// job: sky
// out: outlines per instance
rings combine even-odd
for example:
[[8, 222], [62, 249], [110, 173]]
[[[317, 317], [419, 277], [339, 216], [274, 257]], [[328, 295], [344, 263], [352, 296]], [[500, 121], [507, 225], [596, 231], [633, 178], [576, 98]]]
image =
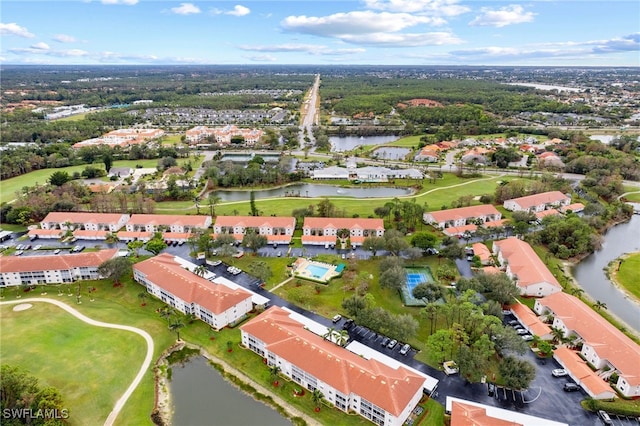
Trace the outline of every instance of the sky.
[[1, 0], [0, 5], [0, 64], [220, 64], [415, 65], [620, 66], [640, 66], [640, 0], [536, 0], [532, 1], [434, 0], [292, 0], [284, 1], [250, 0], [217, 1], [85, 0]]

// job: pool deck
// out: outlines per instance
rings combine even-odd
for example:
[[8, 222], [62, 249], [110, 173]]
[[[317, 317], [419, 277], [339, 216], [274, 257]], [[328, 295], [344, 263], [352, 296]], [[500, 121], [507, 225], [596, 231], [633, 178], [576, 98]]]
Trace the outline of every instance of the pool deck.
[[[311, 280], [327, 284], [333, 278], [340, 276], [340, 273], [336, 271], [337, 265], [314, 261], [303, 258], [298, 258], [294, 264], [294, 268], [293, 275], [297, 277]], [[328, 269], [322, 276], [315, 275], [306, 268], [311, 265], [314, 265], [320, 267]]]

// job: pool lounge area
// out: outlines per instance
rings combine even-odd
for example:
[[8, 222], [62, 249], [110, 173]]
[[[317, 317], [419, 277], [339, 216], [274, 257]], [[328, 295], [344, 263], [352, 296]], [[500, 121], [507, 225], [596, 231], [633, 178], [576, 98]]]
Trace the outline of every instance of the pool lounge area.
[[426, 301], [414, 298], [412, 294], [414, 288], [420, 283], [429, 282], [433, 283], [436, 282], [432, 275], [431, 270], [427, 267], [422, 268], [406, 268], [406, 285], [401, 290], [403, 301], [406, 306], [426, 306]]
[[344, 264], [335, 265], [311, 260], [304, 258], [298, 258], [293, 266], [293, 275], [296, 277], [327, 284], [332, 279], [341, 275], [346, 265]]

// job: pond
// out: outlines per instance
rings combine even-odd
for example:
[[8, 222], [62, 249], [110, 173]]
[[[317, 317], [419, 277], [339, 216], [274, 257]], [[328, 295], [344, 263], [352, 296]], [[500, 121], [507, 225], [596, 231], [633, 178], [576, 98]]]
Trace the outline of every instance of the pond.
[[407, 154], [411, 153], [411, 149], [407, 148], [395, 147], [382, 147], [375, 149], [372, 153], [372, 157], [383, 160], [404, 160]]
[[625, 253], [640, 251], [640, 215], [633, 215], [630, 221], [611, 228], [604, 236], [604, 243], [602, 249], [595, 252], [580, 262], [573, 270], [573, 274], [579, 284], [591, 298], [606, 303], [608, 311], [618, 317], [628, 325], [640, 333], [640, 307], [631, 300], [606, 277], [604, 269], [613, 260]]
[[[412, 189], [404, 188], [380, 187], [344, 187], [337, 185], [307, 184], [296, 184], [288, 186], [270, 189], [258, 190], [253, 191], [255, 199], [291, 197], [307, 197], [311, 198], [324, 197], [344, 197], [359, 198], [398, 197], [406, 196], [413, 193]], [[219, 196], [223, 202], [234, 201], [249, 201], [251, 196], [251, 191], [247, 190], [217, 190], [213, 194]]]
[[209, 365], [204, 357], [196, 357], [182, 365], [172, 365], [173, 373], [170, 388], [174, 411], [171, 424], [186, 426], [190, 425], [261, 426], [270, 426], [291, 425], [290, 421], [281, 416], [278, 412], [241, 391], [225, 380], [219, 372]]
[[394, 141], [399, 138], [396, 136], [363, 136], [359, 137], [357, 136], [335, 137], [336, 136], [328, 138], [331, 144], [331, 151], [336, 152], [349, 151], [354, 149], [359, 146], [370, 145], [378, 145]]

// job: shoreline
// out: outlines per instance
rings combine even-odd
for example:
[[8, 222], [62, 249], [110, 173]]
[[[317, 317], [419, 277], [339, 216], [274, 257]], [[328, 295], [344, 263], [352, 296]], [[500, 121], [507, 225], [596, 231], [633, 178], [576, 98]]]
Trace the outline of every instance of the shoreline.
[[[181, 341], [168, 348], [160, 357], [154, 369], [156, 396], [154, 410], [150, 417], [154, 420], [154, 416], [162, 421], [154, 424], [171, 425], [174, 410], [172, 404], [171, 392], [167, 372], [170, 367], [166, 359], [170, 354], [185, 348], [198, 350], [200, 355], [207, 359], [210, 367], [218, 372], [216, 365], [220, 367], [225, 374], [221, 374], [225, 381], [247, 395], [264, 404], [277, 412], [292, 423], [294, 418], [303, 419], [309, 426], [323, 426], [318, 422], [289, 404], [281, 398], [224, 360], [213, 355], [198, 345]], [[225, 376], [231, 375], [244, 384], [251, 386], [258, 392], [271, 398], [274, 403], [270, 404], [265, 401], [256, 398], [254, 394], [246, 391]], [[166, 365], [167, 369], [161, 368]]]
[[640, 254], [640, 252], [633, 252], [629, 253], [625, 253], [608, 263], [606, 271], [607, 275], [610, 282], [623, 293], [625, 294], [626, 298], [640, 308], [640, 298], [639, 298], [628, 290], [628, 289], [617, 280], [617, 269], [614, 269], [618, 261], [623, 260], [634, 254]]

